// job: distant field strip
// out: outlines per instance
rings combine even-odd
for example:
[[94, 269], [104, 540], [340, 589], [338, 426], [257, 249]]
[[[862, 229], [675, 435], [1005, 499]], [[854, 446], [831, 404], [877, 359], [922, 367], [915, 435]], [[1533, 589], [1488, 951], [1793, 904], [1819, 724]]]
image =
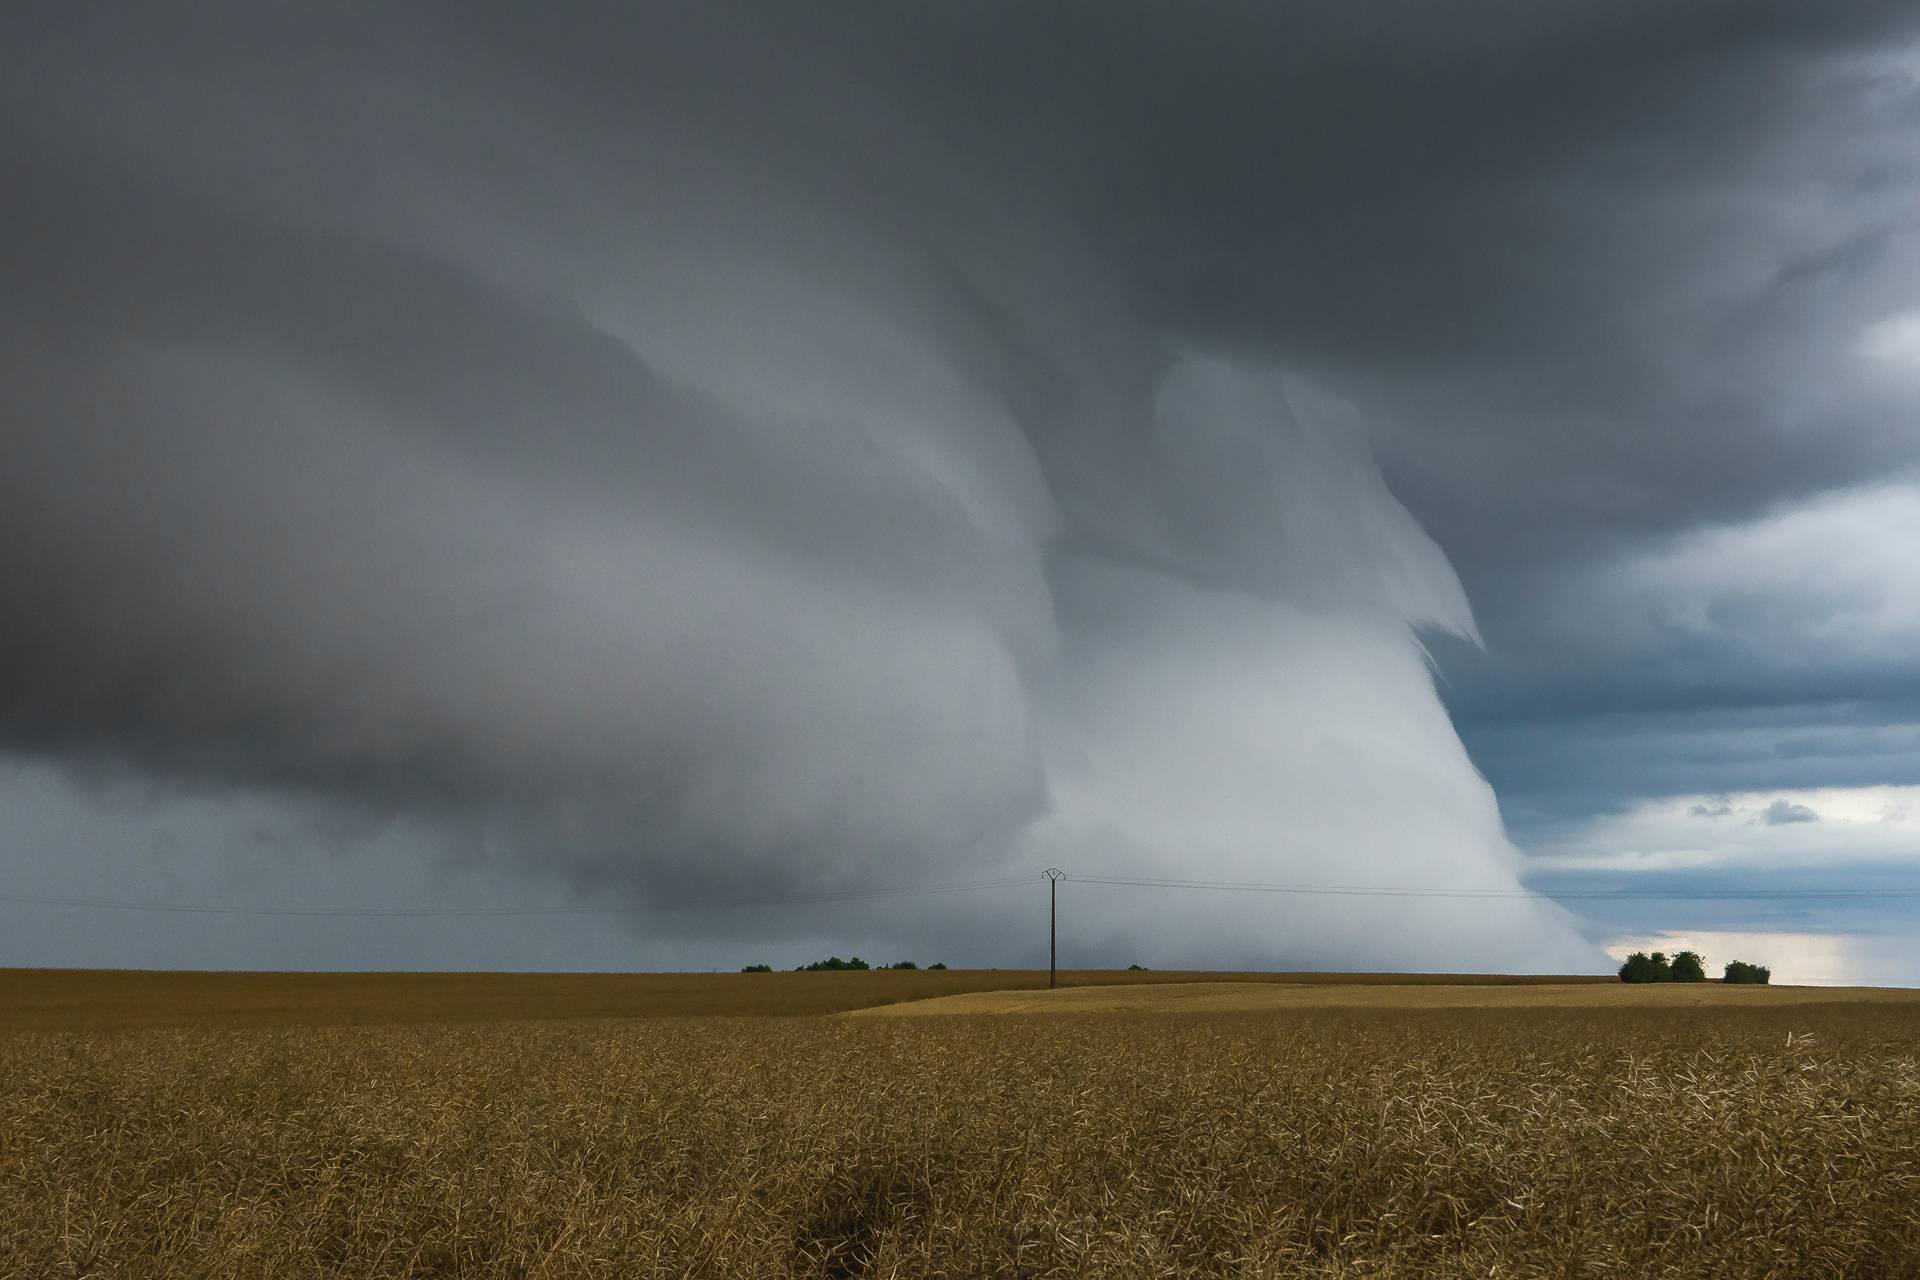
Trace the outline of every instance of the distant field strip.
[[[1046, 970], [929, 970], [822, 973], [295, 973], [0, 969], [0, 1030], [97, 1030], [145, 1027], [241, 1027], [403, 1024], [705, 1016], [787, 1016], [837, 1013], [864, 1007], [973, 992], [1045, 988]], [[1611, 980], [1499, 975], [1451, 975], [1204, 973], [1063, 970], [1063, 986], [1188, 982], [1348, 985], [1593, 983]]]
[[973, 992], [850, 1011], [852, 1017], [903, 1017], [1131, 1012], [1144, 1013], [1234, 1013], [1292, 1009], [1755, 1008], [1818, 1004], [1895, 1004], [1920, 1008], [1920, 989], [1725, 986], [1718, 983], [1629, 985], [1616, 982], [1495, 986], [1422, 984], [1312, 985], [1277, 982], [1258, 984], [1195, 981], [1181, 984], [1093, 986]]

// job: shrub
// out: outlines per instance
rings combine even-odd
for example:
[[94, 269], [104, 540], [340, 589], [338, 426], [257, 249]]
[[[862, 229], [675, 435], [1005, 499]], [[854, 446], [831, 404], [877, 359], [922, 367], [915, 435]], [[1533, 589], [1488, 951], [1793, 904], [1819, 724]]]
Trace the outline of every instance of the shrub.
[[763, 964], [751, 964], [742, 968], [741, 972], [746, 973], [770, 973], [773, 971], [770, 965], [762, 963]]
[[1128, 971], [1145, 971], [1146, 967], [1137, 963], [1133, 963], [1128, 966]]
[[1706, 982], [1704, 958], [1694, 951], [1682, 951], [1674, 956], [1670, 968], [1670, 980], [1676, 982]]
[[945, 970], [949, 967], [942, 962], [934, 962], [928, 966], [928, 970]]
[[856, 956], [843, 960], [836, 955], [824, 960], [796, 967], [795, 971], [802, 972], [835, 971], [865, 971], [871, 968], [869, 964]]
[[904, 960], [895, 963], [888, 967], [893, 970], [918, 970], [918, 964], [911, 960]]
[[1620, 966], [1619, 977], [1625, 983], [1650, 983], [1664, 980], [1667, 970], [1667, 963], [1661, 953], [1655, 953], [1651, 956], [1644, 952], [1635, 952]]
[[1732, 984], [1768, 984], [1770, 980], [1770, 968], [1735, 960], [1729, 962], [1725, 967], [1722, 982]]

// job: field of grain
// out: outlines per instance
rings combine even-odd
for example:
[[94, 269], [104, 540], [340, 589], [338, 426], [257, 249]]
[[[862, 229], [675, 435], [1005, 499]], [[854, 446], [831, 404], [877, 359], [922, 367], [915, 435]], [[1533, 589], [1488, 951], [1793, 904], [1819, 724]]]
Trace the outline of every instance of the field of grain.
[[4, 1031], [0, 1036], [0, 1277], [1147, 1276], [1920, 1276], [1920, 1002], [1835, 996], [1800, 1004], [1775, 991], [1753, 1001], [1680, 1007], [1606, 997], [1590, 1007], [1278, 1007], [1249, 1012], [1090, 1011], [1076, 1016], [729, 1017]]

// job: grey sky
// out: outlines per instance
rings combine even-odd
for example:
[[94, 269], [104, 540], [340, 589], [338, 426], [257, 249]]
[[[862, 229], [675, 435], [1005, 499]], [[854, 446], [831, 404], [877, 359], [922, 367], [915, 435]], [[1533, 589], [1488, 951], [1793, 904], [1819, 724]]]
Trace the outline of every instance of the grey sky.
[[[590, 903], [751, 897], [965, 880], [1058, 863], [1247, 879], [1425, 885], [1846, 884], [1912, 869], [1899, 788], [1920, 784], [1920, 438], [1920, 14], [1900, 4], [871, 5], [797, 6], [15, 6], [2, 23], [0, 331], [8, 462], [0, 477], [0, 745], [9, 759], [0, 870], [24, 894], [156, 901]], [[929, 899], [751, 916], [564, 917], [336, 932], [15, 905], [0, 963], [726, 964], [750, 943], [782, 962], [812, 948], [942, 950], [956, 963], [1033, 960], [1020, 909]], [[1902, 908], [1569, 907], [1148, 901], [1118, 892], [1076, 936], [1091, 958], [1232, 963], [1592, 966], [1619, 930], [1910, 932]], [[1873, 976], [1920, 980], [1920, 955], [1887, 948]]]

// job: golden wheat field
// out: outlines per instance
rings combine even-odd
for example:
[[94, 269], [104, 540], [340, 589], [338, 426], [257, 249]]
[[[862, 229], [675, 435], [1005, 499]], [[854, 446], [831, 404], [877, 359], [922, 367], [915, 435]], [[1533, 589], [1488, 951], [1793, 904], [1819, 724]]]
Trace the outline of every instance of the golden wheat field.
[[[1349, 1000], [1243, 1009], [1153, 1007], [931, 1017], [691, 1016], [428, 1022], [317, 1019], [311, 1001], [270, 1022], [86, 1029], [11, 1022], [0, 1036], [0, 1277], [1270, 1276], [1920, 1276], [1920, 1005], [1907, 993], [1740, 992], [1686, 1006], [1620, 997], [1621, 986], [1558, 987], [1559, 1003], [1435, 1008], [1405, 983], [1392, 1003], [1356, 984]], [[1429, 983], [1427, 1001], [1451, 1000], [1462, 987]]]

